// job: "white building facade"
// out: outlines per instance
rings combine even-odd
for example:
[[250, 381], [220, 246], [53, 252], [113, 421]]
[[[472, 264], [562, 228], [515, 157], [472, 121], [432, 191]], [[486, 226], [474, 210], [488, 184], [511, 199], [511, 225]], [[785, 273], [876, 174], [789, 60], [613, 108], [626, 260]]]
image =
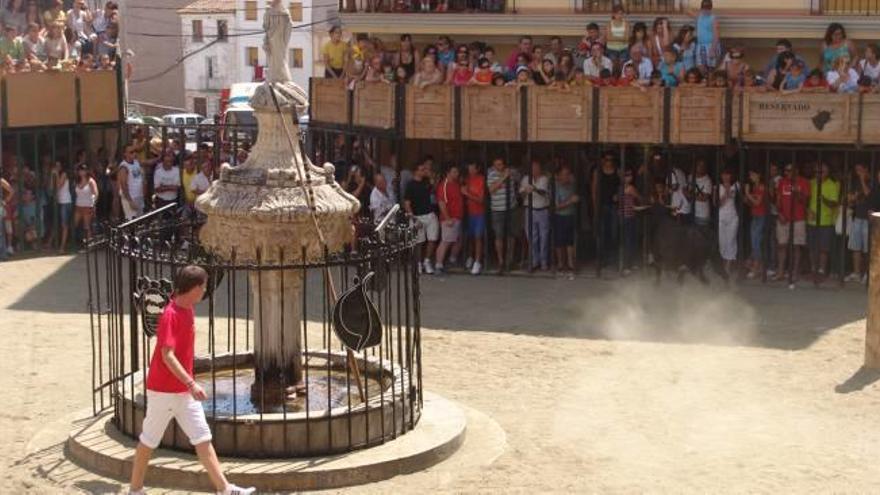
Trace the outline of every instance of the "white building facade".
[[[184, 37], [183, 56], [187, 57], [184, 62], [184, 81], [186, 105], [188, 110], [210, 117], [220, 113], [225, 90], [235, 83], [260, 81], [269, 69], [263, 48], [264, 36], [262, 32], [263, 15], [272, 0], [198, 0], [178, 11]], [[309, 79], [314, 69], [314, 58], [312, 24], [312, 0], [295, 1], [283, 0], [290, 12], [294, 26], [305, 26], [293, 30], [288, 51], [288, 58], [292, 76], [295, 83], [308, 90]]]

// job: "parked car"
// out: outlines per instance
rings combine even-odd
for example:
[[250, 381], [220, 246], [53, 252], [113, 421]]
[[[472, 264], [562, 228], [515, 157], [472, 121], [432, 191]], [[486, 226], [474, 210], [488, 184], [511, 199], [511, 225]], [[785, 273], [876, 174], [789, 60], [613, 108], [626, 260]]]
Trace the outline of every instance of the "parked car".
[[[196, 126], [206, 118], [198, 114], [190, 113], [180, 113], [178, 114], [170, 114], [164, 115], [162, 119], [165, 124], [171, 126], [191, 126], [184, 129], [184, 134], [187, 140], [195, 140], [197, 136], [197, 130]], [[176, 131], [175, 134], [179, 134]]]
[[203, 142], [214, 142], [216, 134], [215, 124], [215, 120], [212, 118], [207, 118], [199, 123], [199, 140]]

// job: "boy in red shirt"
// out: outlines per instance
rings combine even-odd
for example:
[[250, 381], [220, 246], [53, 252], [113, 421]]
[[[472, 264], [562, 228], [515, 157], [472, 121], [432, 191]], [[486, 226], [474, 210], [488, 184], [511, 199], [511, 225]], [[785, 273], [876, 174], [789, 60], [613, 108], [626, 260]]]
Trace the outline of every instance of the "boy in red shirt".
[[207, 392], [193, 379], [194, 341], [195, 335], [193, 306], [203, 299], [209, 275], [200, 267], [191, 265], [181, 269], [176, 276], [173, 299], [165, 308], [159, 321], [156, 346], [150, 364], [146, 383], [147, 393], [147, 410], [133, 463], [129, 495], [143, 495], [144, 479], [152, 451], [158, 447], [170, 420], [174, 419], [188, 437], [218, 494], [231, 495], [251, 495], [255, 488], [242, 488], [229, 483], [222, 472], [218, 458], [211, 442], [212, 436], [200, 401], [207, 400]]
[[441, 239], [436, 255], [436, 268], [438, 272], [443, 272], [446, 254], [451, 250], [450, 264], [454, 265], [461, 246], [460, 239], [461, 227], [464, 211], [464, 202], [459, 181], [460, 175], [458, 166], [452, 165], [447, 172], [446, 177], [437, 185], [436, 196], [440, 211]]
[[778, 269], [775, 281], [785, 280], [784, 271], [789, 241], [793, 245], [791, 282], [796, 281], [798, 277], [797, 269], [800, 265], [801, 247], [806, 246], [806, 210], [810, 195], [810, 187], [806, 179], [799, 177], [797, 167], [792, 164], [787, 164], [784, 170], [784, 176], [779, 182], [776, 189], [776, 203], [778, 214], [776, 228], [776, 234], [778, 245]]

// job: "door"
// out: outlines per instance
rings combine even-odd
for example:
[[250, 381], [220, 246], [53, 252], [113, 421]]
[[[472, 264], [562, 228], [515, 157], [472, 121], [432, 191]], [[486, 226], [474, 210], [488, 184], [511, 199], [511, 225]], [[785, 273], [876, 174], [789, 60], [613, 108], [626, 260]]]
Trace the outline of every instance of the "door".
[[197, 97], [193, 99], [193, 103], [194, 113], [205, 116], [208, 115], [207, 110], [207, 99], [202, 97]]

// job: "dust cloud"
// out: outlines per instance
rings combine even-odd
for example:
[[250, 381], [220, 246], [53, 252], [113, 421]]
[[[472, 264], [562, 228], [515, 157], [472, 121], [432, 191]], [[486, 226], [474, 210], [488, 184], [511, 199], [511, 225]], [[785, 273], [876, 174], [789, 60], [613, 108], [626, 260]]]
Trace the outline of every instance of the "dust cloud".
[[665, 280], [659, 287], [649, 280], [627, 281], [615, 283], [605, 295], [584, 301], [579, 328], [589, 329], [591, 334], [611, 341], [647, 341], [651, 342], [702, 343], [716, 345], [750, 346], [757, 335], [757, 315], [754, 308], [738, 296], [734, 290], [717, 282], [708, 287], [688, 279], [683, 286]]

